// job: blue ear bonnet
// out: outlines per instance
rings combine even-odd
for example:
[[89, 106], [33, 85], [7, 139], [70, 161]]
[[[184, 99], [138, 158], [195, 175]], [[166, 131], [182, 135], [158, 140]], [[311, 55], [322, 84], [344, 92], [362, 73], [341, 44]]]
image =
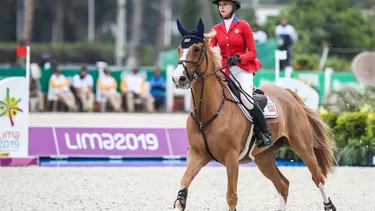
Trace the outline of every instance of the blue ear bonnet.
[[200, 17], [200, 19], [198, 25], [196, 29], [188, 30], [184, 28], [178, 19], [177, 20], [177, 26], [179, 31], [183, 38], [183, 39], [180, 44], [182, 48], [188, 48], [192, 45], [198, 43], [204, 43], [204, 26], [202, 21]]

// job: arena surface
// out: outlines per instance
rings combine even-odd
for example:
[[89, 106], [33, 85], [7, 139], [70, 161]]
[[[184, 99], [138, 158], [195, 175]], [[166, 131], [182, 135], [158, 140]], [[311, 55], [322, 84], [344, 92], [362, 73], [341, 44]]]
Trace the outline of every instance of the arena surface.
[[[1, 189], [0, 196], [0, 211], [76, 211], [80, 210], [93, 211], [101, 210], [122, 211], [158, 211], [173, 210], [172, 206], [177, 194], [181, 177], [185, 168], [177, 166], [178, 167], [66, 167], [56, 168], [52, 167], [0, 168]], [[115, 127], [184, 127], [187, 114], [170, 115], [104, 114], [85, 114], [81, 115], [65, 114], [32, 114], [29, 122], [33, 126], [92, 126]], [[339, 167], [335, 175], [329, 176], [326, 186], [329, 195], [339, 211], [375, 211], [375, 168]], [[204, 167], [190, 186], [186, 210], [202, 211], [206, 210], [223, 211], [228, 210], [226, 203], [226, 176], [225, 167]], [[278, 200], [276, 191], [271, 182], [262, 175], [256, 167], [248, 166], [241, 166], [239, 179], [238, 194], [239, 199], [238, 211], [277, 211]], [[290, 182], [288, 211], [323, 211], [322, 197], [318, 189], [311, 180], [311, 175], [306, 167], [279, 167]], [[166, 117], [161, 121], [160, 117]]]
[[[158, 211], [173, 210], [172, 206], [177, 194], [180, 179], [184, 171], [182, 167], [118, 168], [99, 167], [95, 168], [61, 168], [30, 167], [26, 168], [0, 168], [1, 188], [1, 205], [0, 210], [9, 211], [76, 211], [80, 210], [93, 211], [105, 210], [118, 211]], [[339, 211], [375, 211], [375, 182], [374, 178], [375, 168], [347, 168], [341, 167], [334, 176], [330, 177], [327, 184], [328, 192]], [[223, 167], [209, 167], [203, 169], [195, 179], [189, 190], [187, 211], [202, 211], [207, 210], [226, 211], [226, 173]], [[239, 200], [238, 211], [276, 211], [278, 200], [276, 192], [271, 182], [264, 178], [256, 168], [250, 167], [240, 168], [239, 190], [238, 194]], [[281, 167], [281, 170], [291, 182], [288, 210], [293, 211], [323, 211], [321, 195], [319, 191], [314, 185], [307, 169], [299, 167]]]

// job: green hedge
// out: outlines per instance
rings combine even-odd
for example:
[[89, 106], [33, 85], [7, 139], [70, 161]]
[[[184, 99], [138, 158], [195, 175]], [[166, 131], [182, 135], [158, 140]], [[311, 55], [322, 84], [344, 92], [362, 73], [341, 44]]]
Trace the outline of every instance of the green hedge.
[[[41, 59], [41, 53], [48, 51], [51, 53], [53, 60], [55, 60], [62, 65], [67, 63], [72, 64], [76, 63], [79, 64], [89, 63], [90, 64], [94, 64], [98, 61], [104, 61], [110, 64], [115, 64], [115, 52], [116, 48], [114, 43], [99, 43], [91, 44], [83, 42], [77, 43], [34, 43], [30, 44], [31, 52], [30, 57], [32, 62], [39, 62]], [[14, 63], [16, 59], [16, 51], [17, 43], [0, 43], [0, 63]], [[152, 60], [157, 53], [155, 47], [151, 46], [144, 45], [139, 47], [139, 65], [142, 66], [153, 65], [155, 61]], [[124, 49], [125, 51], [128, 49]]]
[[[334, 112], [325, 112], [320, 114], [325, 122], [331, 129], [333, 133], [337, 151], [335, 152], [337, 161], [341, 165], [367, 166], [372, 165], [372, 159], [375, 154], [375, 112], [356, 112], [339, 114]], [[282, 148], [278, 155], [278, 159], [301, 161], [301, 159], [292, 151], [288, 148]]]

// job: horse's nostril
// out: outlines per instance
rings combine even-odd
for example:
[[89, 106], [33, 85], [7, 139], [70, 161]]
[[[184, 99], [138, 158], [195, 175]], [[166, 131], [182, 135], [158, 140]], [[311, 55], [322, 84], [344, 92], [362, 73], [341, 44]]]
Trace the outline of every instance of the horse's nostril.
[[172, 80], [175, 84], [175, 80], [174, 77], [172, 77]]
[[185, 82], [186, 81], [186, 77], [185, 76], [181, 76], [179, 79], [180, 82]]

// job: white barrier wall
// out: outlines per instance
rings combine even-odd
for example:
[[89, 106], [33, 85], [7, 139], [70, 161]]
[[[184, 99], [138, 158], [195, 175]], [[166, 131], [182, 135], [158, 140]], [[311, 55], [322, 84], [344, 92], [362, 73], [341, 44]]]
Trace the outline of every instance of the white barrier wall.
[[0, 81], [0, 155], [17, 158], [28, 157], [28, 129], [29, 103], [29, 87], [28, 78], [22, 77], [11, 77]]

